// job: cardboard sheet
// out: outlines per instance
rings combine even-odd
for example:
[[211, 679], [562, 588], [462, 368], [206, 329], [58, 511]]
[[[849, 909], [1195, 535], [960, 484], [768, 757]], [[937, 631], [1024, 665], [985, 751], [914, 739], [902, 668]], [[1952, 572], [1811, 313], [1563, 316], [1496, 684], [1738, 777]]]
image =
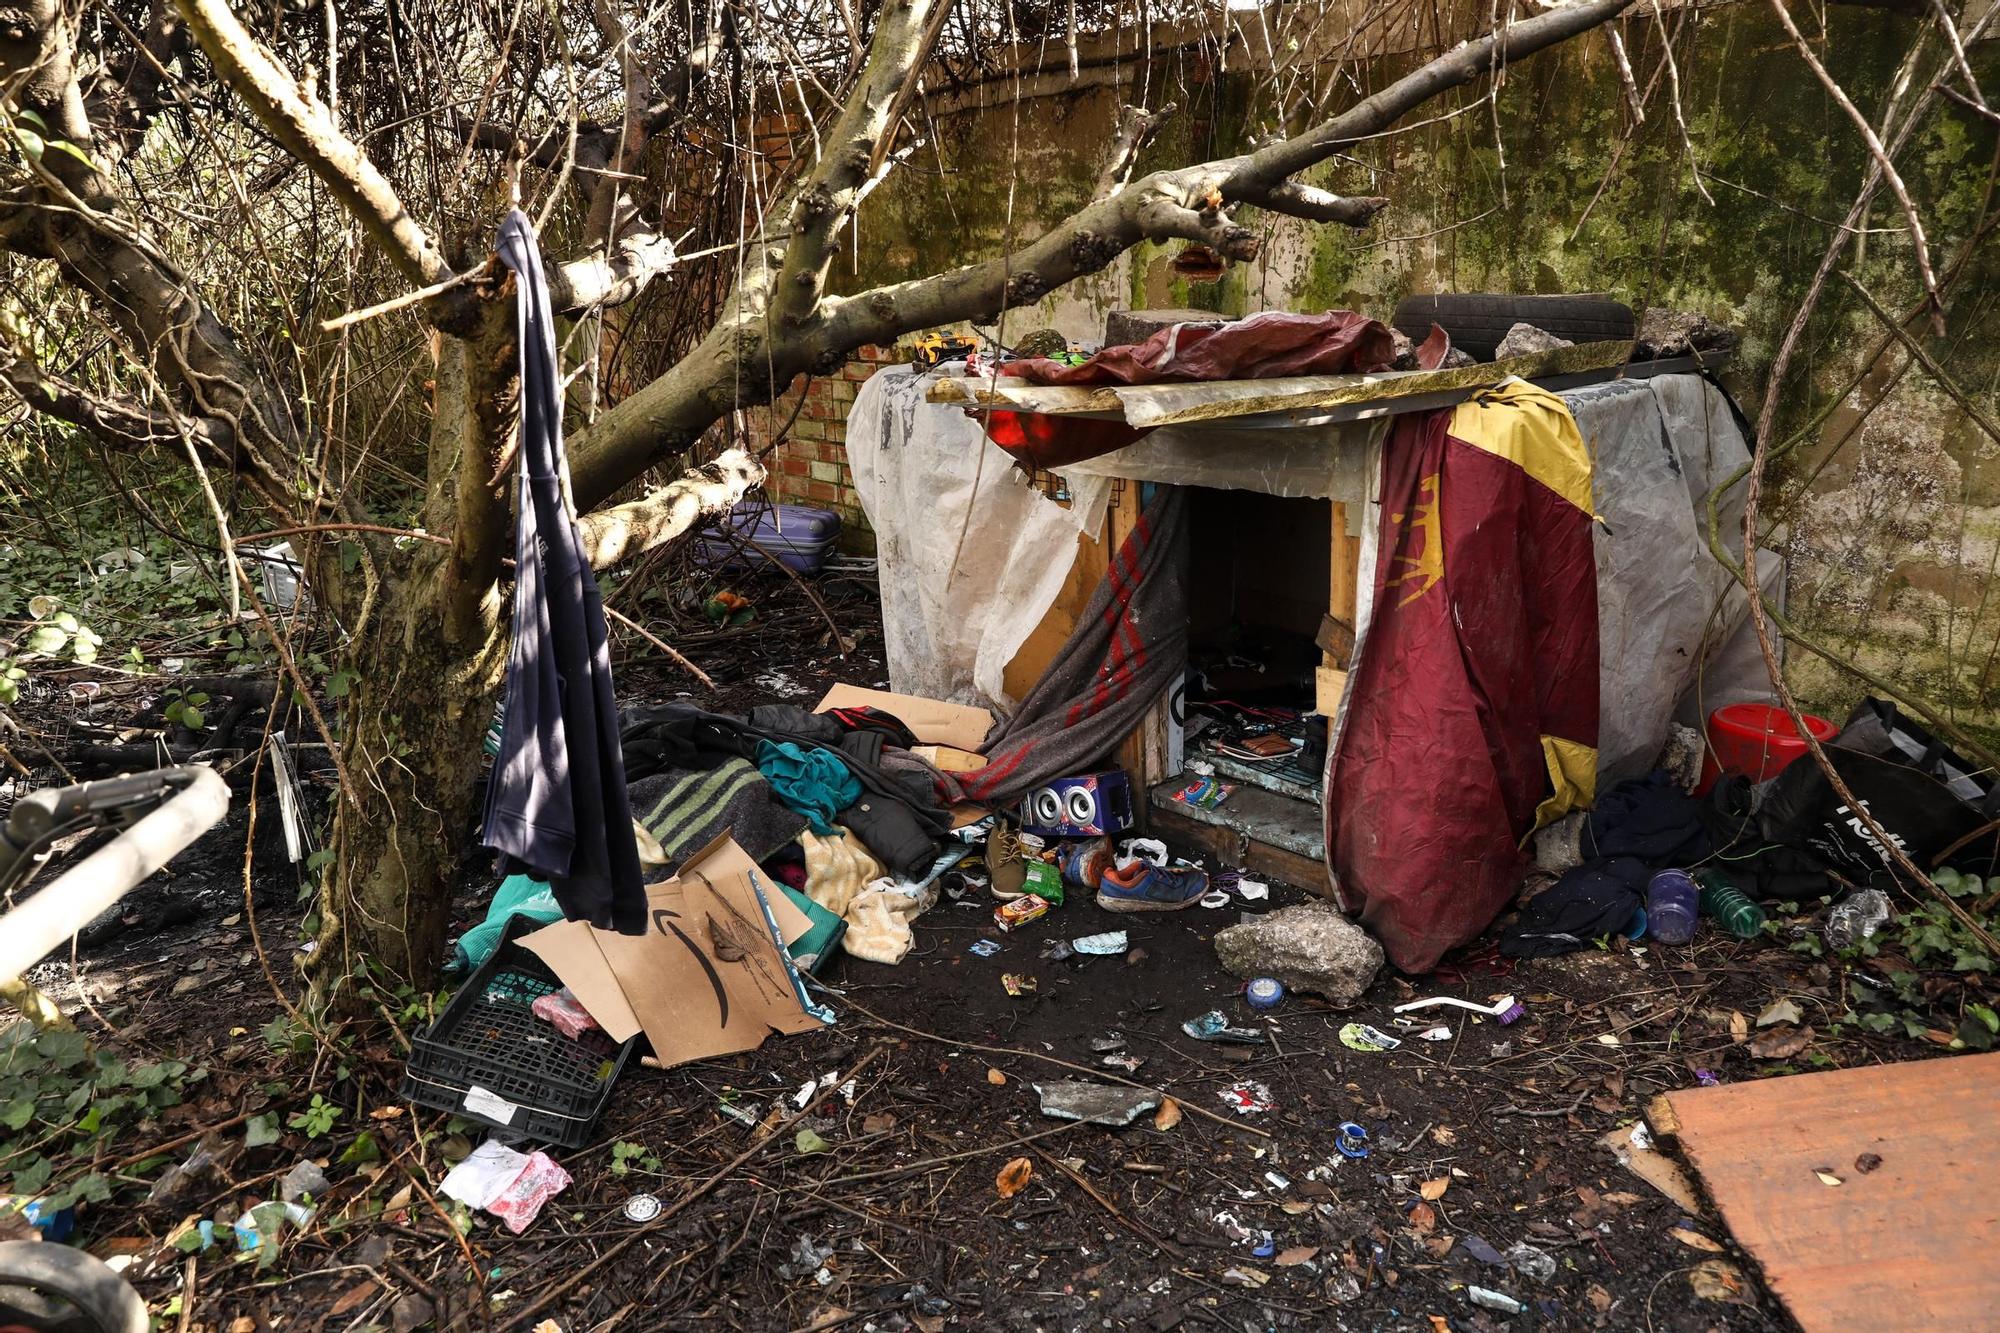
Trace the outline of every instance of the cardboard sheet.
[[[625, 936], [566, 921], [522, 937], [521, 943], [542, 958], [615, 1041], [644, 1031], [660, 1063], [669, 1066], [757, 1048], [770, 1034], [808, 1031], [821, 1024], [802, 1008], [750, 877], [758, 872], [751, 858], [725, 833], [690, 859], [675, 878], [648, 888], [652, 929], [643, 936]], [[787, 945], [811, 929], [810, 919], [774, 890], [767, 899]]]
[[816, 707], [814, 712], [825, 712], [835, 708], [871, 706], [892, 714], [908, 727], [920, 743], [949, 746], [977, 753], [982, 748], [994, 722], [991, 712], [984, 708], [836, 683]]

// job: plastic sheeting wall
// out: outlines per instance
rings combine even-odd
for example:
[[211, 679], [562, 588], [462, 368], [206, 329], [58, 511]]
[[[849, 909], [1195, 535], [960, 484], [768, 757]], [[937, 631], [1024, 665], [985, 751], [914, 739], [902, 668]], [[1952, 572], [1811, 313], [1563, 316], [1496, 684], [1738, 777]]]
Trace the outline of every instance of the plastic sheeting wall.
[[1100, 538], [1111, 483], [1109, 477], [1079, 477], [1071, 481], [1072, 503], [1068, 509], [1043, 495], [961, 409], [924, 401], [931, 376], [900, 366], [884, 368], [862, 384], [848, 420], [846, 447], [855, 488], [876, 532], [886, 654], [892, 688], [900, 692], [1012, 711], [1002, 680], [1006, 667], [1052, 605], [1068, 575], [1080, 532]]
[[[1724, 702], [1768, 695], [1768, 682], [1752, 635], [1747, 659], [1743, 647], [1746, 601], [1730, 573], [1714, 560], [1707, 546], [1706, 497], [1711, 488], [1749, 460], [1746, 444], [1721, 392], [1696, 375], [1673, 375], [1588, 386], [1562, 393], [1593, 456], [1600, 639], [1599, 787], [1644, 773], [1653, 766], [1683, 696], [1698, 689], [1703, 705], [1687, 710], [1694, 718]], [[1732, 556], [1740, 555], [1741, 487], [1727, 496], [1719, 511], [1722, 537]], [[1780, 558], [1767, 552], [1759, 559], [1759, 575], [1777, 576]]]

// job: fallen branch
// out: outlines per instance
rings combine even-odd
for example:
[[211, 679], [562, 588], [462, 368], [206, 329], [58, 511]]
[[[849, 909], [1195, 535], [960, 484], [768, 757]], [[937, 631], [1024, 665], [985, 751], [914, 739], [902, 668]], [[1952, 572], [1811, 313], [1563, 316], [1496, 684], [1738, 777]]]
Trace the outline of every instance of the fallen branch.
[[712, 678], [682, 654], [624, 614], [607, 605], [603, 609], [607, 615], [638, 634], [698, 679], [711, 691], [718, 688]]
[[1157, 1249], [1185, 1262], [1187, 1257], [1179, 1248], [1163, 1239], [1142, 1224], [1127, 1215], [1087, 1181], [1081, 1174], [1038, 1148], [1032, 1150], [1035, 1155], [1059, 1170], [1118, 1221]]

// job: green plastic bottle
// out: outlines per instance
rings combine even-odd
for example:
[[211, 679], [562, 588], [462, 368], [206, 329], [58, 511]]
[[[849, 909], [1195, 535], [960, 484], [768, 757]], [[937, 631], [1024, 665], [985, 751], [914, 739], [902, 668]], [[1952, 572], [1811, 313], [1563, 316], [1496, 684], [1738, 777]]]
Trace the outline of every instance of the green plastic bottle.
[[1767, 917], [1761, 906], [1746, 896], [1718, 872], [1704, 871], [1697, 876], [1700, 886], [1699, 906], [1702, 914], [1713, 918], [1732, 936], [1742, 939], [1754, 938], [1760, 934]]

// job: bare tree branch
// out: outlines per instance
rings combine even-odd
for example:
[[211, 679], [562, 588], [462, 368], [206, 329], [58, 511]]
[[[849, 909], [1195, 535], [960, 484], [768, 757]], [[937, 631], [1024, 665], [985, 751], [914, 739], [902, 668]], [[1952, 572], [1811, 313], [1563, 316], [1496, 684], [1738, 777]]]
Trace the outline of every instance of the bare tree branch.
[[1178, 109], [1177, 103], [1168, 103], [1155, 112], [1129, 103], [1121, 108], [1111, 152], [1092, 192], [1093, 199], [1108, 198], [1123, 189], [1129, 181], [1139, 156], [1157, 135], [1160, 128]]
[[1267, 191], [1246, 191], [1240, 197], [1243, 202], [1304, 220], [1358, 227], [1367, 225], [1389, 202], [1388, 198], [1376, 196], [1360, 197], [1340, 196], [1316, 187], [1292, 181], [1287, 181]]
[[0, 348], [0, 377], [29, 409], [84, 429], [112, 449], [135, 450], [155, 445], [179, 445], [184, 438], [193, 441], [213, 458], [227, 465], [233, 462], [233, 434], [225, 421], [184, 417], [124, 395], [99, 393], [69, 379], [45, 373], [11, 350]]
[[224, 0], [177, 0], [190, 29], [224, 80], [286, 149], [314, 172], [348, 211], [355, 216], [403, 274], [412, 281], [429, 286], [453, 275], [422, 227], [409, 215], [393, 187], [356, 144], [341, 131], [325, 107], [298, 84], [239, 22]]
[[[1372, 200], [1347, 200], [1292, 183], [1291, 177], [1384, 128], [1429, 99], [1613, 19], [1634, 0], [1578, 0], [1467, 42], [1301, 135], [1240, 156], [1150, 175], [1105, 199], [1096, 200], [1012, 254], [840, 299], [817, 298], [832, 240], [853, 191], [861, 189], [898, 87], [905, 84], [929, 10], [927, 0], [892, 0], [883, 16], [860, 84], [817, 169], [798, 197], [793, 227], [807, 230], [787, 247], [755, 246], [724, 317], [696, 351], [602, 415], [575, 443], [573, 471], [578, 504], [588, 509], [662, 458], [689, 447], [709, 425], [736, 406], [767, 401], [802, 371], [835, 365], [851, 348], [962, 320], [992, 320], [1004, 309], [1031, 303], [1078, 277], [1099, 271], [1142, 239], [1194, 239], [1241, 260], [1258, 253], [1255, 233], [1227, 217], [1226, 205], [1242, 202], [1359, 225], [1376, 211]], [[766, 321], [755, 290], [779, 264], [783, 320]]]
[[751, 487], [761, 484], [766, 474], [762, 464], [744, 450], [728, 450], [712, 463], [699, 468], [635, 501], [610, 507], [585, 516], [580, 525], [583, 548], [594, 569], [606, 569], [689, 531], [702, 516], [728, 511]]

